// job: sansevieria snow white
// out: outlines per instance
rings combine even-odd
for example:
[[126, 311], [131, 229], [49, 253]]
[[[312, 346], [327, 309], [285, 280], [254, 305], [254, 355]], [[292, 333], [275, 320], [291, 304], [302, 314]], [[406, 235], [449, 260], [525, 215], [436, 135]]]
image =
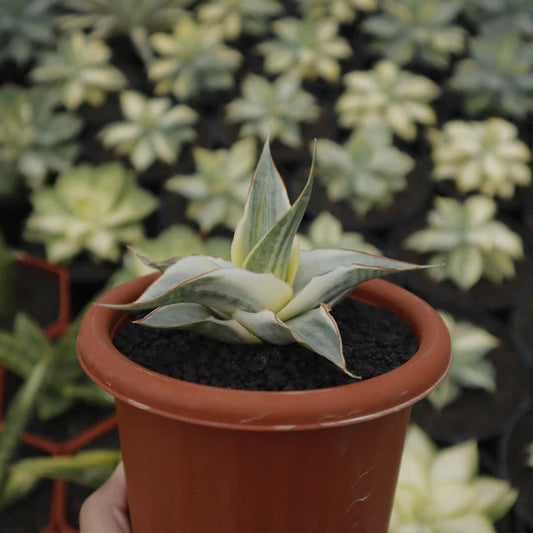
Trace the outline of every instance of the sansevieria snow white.
[[250, 186], [243, 216], [236, 228], [232, 243], [231, 261], [205, 255], [194, 255], [157, 262], [139, 256], [144, 263], [163, 272], [132, 304], [109, 306], [127, 310], [153, 310], [137, 323], [152, 327], [191, 329], [200, 334], [229, 343], [268, 343], [282, 345], [296, 342], [325, 357], [352, 377], [357, 377], [346, 368], [339, 329], [330, 312], [332, 307], [349, 294], [355, 286], [367, 280], [394, 272], [422, 268], [416, 265], [352, 250], [336, 249], [300, 250], [296, 234], [309, 200], [313, 182], [314, 158], [308, 180], [298, 199], [291, 205], [283, 182], [273, 162], [267, 140]]

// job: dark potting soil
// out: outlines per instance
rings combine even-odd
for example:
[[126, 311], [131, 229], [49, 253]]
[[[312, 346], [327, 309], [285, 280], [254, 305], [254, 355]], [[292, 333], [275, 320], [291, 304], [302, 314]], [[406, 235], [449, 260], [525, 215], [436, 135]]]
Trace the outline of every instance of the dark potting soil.
[[[129, 322], [118, 332], [114, 341], [115, 347], [131, 360], [155, 372], [187, 381], [213, 386], [236, 389], [276, 391], [304, 390], [343, 385], [355, 381], [326, 359], [297, 344], [281, 346], [262, 344], [251, 345], [227, 344], [207, 338], [198, 336], [187, 330], [149, 328]], [[417, 344], [412, 330], [391, 311], [364, 304], [348, 298], [332, 310], [341, 333], [345, 358], [349, 370], [365, 379], [385, 373], [405, 363], [417, 351]]]

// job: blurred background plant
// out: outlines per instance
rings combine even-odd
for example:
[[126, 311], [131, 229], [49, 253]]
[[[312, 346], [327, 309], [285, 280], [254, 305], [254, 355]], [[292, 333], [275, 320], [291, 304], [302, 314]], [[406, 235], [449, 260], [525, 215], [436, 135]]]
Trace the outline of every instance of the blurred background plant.
[[439, 197], [435, 198], [435, 206], [428, 216], [428, 228], [417, 231], [410, 235], [405, 242], [407, 248], [423, 253], [432, 253], [428, 261], [433, 264], [442, 264], [441, 268], [429, 269], [426, 274], [438, 281], [449, 279], [462, 290], [467, 291], [483, 277], [494, 283], [501, 283], [502, 279], [515, 276], [515, 261], [522, 258], [524, 254], [522, 238], [503, 223], [494, 219], [497, 209], [496, 203], [488, 197], [477, 195], [468, 198], [463, 202], [451, 198]]
[[452, 315], [444, 311], [438, 311], [449, 329], [452, 346], [452, 364], [449, 374], [441, 384], [427, 398], [435, 408], [440, 410], [460, 397], [463, 388], [479, 388], [493, 393], [496, 389], [496, 375], [494, 366], [486, 357], [489, 352], [499, 344], [498, 339], [483, 329], [465, 321], [456, 321]]

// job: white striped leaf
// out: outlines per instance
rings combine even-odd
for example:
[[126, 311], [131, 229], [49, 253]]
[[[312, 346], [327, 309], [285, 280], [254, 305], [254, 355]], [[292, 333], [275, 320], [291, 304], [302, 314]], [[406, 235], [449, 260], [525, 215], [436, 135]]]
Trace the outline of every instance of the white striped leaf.
[[244, 214], [236, 228], [232, 244], [231, 256], [234, 265], [242, 266], [246, 258], [254, 247], [261, 239], [290, 208], [290, 203], [284, 183], [273, 162], [268, 139], [265, 144], [251, 183], [244, 209]]

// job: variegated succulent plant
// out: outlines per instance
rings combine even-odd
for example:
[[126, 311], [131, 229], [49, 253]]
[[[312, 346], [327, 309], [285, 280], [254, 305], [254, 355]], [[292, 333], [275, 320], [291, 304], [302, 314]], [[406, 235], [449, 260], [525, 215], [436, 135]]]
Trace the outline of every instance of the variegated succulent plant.
[[435, 165], [433, 175], [437, 179], [453, 178], [461, 192], [478, 191], [489, 196], [499, 196], [508, 200], [514, 195], [515, 185], [526, 186], [531, 183], [531, 171], [529, 164], [531, 153], [526, 144], [519, 140], [517, 127], [502, 118], [491, 118], [481, 122], [469, 122], [456, 120], [446, 123], [441, 130], [429, 130], [428, 135], [432, 145], [432, 157]]
[[341, 126], [349, 128], [375, 122], [385, 124], [400, 137], [408, 141], [414, 140], [417, 134], [416, 124], [429, 125], [435, 124], [436, 118], [434, 111], [429, 103], [439, 95], [440, 91], [437, 85], [428, 78], [404, 70], [400, 70], [396, 64], [389, 60], [382, 60], [369, 71], [354, 71], [345, 75], [344, 79], [347, 89], [337, 100], [336, 109]]
[[52, 8], [57, 0], [1, 0], [0, 5], [0, 63], [7, 59], [12, 59], [17, 63], [22, 65], [33, 59], [39, 49], [52, 45], [54, 37]]
[[305, 250], [335, 248], [338, 249], [350, 249], [373, 254], [380, 254], [380, 250], [370, 243], [366, 242], [362, 234], [355, 232], [344, 232], [340, 221], [328, 212], [323, 210], [313, 221], [308, 228], [306, 235], [298, 234], [301, 249]]
[[355, 130], [343, 146], [324, 138], [318, 141], [318, 153], [317, 162], [319, 179], [325, 184], [329, 199], [336, 201], [347, 201], [356, 213], [363, 216], [371, 209], [384, 209], [393, 202], [394, 194], [404, 189], [407, 183], [406, 176], [414, 167], [414, 161], [409, 156], [393, 146], [391, 132], [381, 124], [371, 124]]
[[249, 177], [253, 171], [256, 158], [257, 147], [255, 139], [248, 138], [238, 141], [229, 149], [219, 149], [211, 151], [197, 146], [193, 151], [196, 167], [196, 173], [189, 175], [178, 175], [171, 178], [166, 182], [166, 186], [169, 190], [182, 195], [189, 199], [186, 211], [187, 216], [191, 219], [196, 221], [204, 232], [208, 233], [218, 226], [223, 226], [231, 229], [235, 228], [242, 215], [248, 189]]
[[197, 119], [197, 113], [190, 107], [182, 104], [174, 106], [169, 98], [148, 98], [141, 94], [134, 91], [123, 91], [120, 95], [121, 108], [126, 121], [112, 123], [108, 125], [101, 131], [100, 136], [104, 145], [115, 150], [117, 154], [128, 155], [135, 169], [142, 172], [158, 159], [170, 165], [178, 159], [183, 144], [196, 139], [196, 132], [194, 126]]
[[68, 261], [85, 250], [96, 259], [118, 261], [122, 244], [130, 244], [144, 237], [144, 232], [140, 221], [156, 208], [157, 201], [153, 194], [139, 187], [134, 176], [118, 163], [109, 163], [98, 166], [85, 164], [59, 175], [54, 185], [43, 187], [32, 196], [33, 211], [27, 221], [25, 235], [26, 239], [44, 243], [47, 256], [52, 262], [61, 262]]
[[467, 291], [483, 277], [495, 283], [500, 283], [506, 278], [512, 278], [516, 274], [514, 261], [524, 257], [522, 238], [503, 223], [494, 219], [497, 209], [495, 201], [482, 195], [474, 195], [463, 201], [438, 196], [435, 200], [435, 207], [428, 215], [429, 227], [415, 232], [406, 239], [405, 244], [407, 248], [424, 253], [432, 253], [430, 262], [443, 264], [442, 268], [429, 270], [428, 274], [438, 281], [449, 279], [461, 289]]
[[512, 488], [507, 481], [478, 473], [479, 454], [476, 441], [469, 441], [439, 450], [427, 435], [416, 426], [411, 426], [408, 430], [393, 507], [389, 533], [496, 533], [493, 523], [505, 515], [513, 505], [518, 495], [518, 491]]
[[263, 77], [250, 73], [241, 84], [242, 96], [229, 103], [227, 107], [227, 116], [230, 121], [243, 123], [240, 129], [240, 137], [257, 136], [263, 141], [269, 138], [276, 139], [289, 146], [295, 148], [300, 146], [302, 141], [301, 134], [300, 122], [313, 122], [319, 115], [319, 108], [313, 95], [302, 89], [300, 78], [291, 74], [283, 74], [272, 82]]
[[337, 22], [332, 19], [315, 19], [311, 18], [299, 19], [292, 17], [287, 17], [276, 21], [272, 25], [276, 38], [263, 41], [257, 46], [257, 50], [265, 56], [264, 67], [266, 73], [275, 74], [286, 72], [308, 79], [322, 78], [333, 83], [339, 79], [341, 71], [339, 60], [348, 58], [352, 53], [351, 48], [346, 40], [339, 35]]
[[514, 31], [526, 37], [533, 38], [533, 3], [529, 0], [468, 0], [467, 5], [466, 12], [470, 19], [477, 25], [482, 27], [482, 32], [488, 31], [489, 32], [505, 30]]
[[459, 92], [464, 97], [465, 109], [470, 115], [486, 111], [495, 111], [519, 118], [525, 117], [533, 108], [533, 43], [522, 37], [514, 30], [493, 32], [488, 31], [470, 40], [470, 56], [458, 62], [451, 80], [451, 87]]
[[420, 62], [438, 68], [445, 68], [450, 62], [452, 55], [462, 53], [467, 31], [460, 26], [453, 23], [461, 11], [464, 3], [460, 0], [448, 0], [444, 2], [440, 0], [384, 0], [382, 4], [383, 12], [372, 16], [364, 22], [364, 29], [377, 40], [369, 46], [374, 51], [391, 59], [401, 65], [413, 62]]
[[235, 39], [243, 33], [255, 35], [261, 35], [267, 32], [272, 18], [281, 14], [284, 8], [278, 0], [209, 0], [202, 3], [198, 8], [198, 15], [201, 22], [210, 25], [222, 25], [224, 30], [224, 34], [227, 39]]
[[210, 26], [208, 30], [192, 16], [183, 14], [179, 19], [173, 29], [172, 33], [156, 33], [151, 36], [150, 40], [153, 47], [159, 55], [150, 64], [148, 72], [150, 79], [156, 83], [155, 92], [159, 94], [173, 94], [178, 98], [184, 100], [196, 96], [202, 91], [211, 91], [231, 88], [234, 84], [234, 73], [240, 64], [242, 59], [241, 53], [225, 44], [223, 26]]
[[50, 171], [62, 172], [69, 168], [78, 152], [77, 135], [82, 125], [79, 118], [69, 113], [55, 111], [58, 104], [58, 95], [52, 91], [37, 87], [26, 89], [18, 86], [6, 85], [0, 88], [0, 191], [5, 193], [14, 190], [22, 177], [30, 189], [37, 189], [44, 183]]
[[450, 333], [452, 349], [452, 365], [446, 378], [427, 398], [436, 409], [441, 409], [453, 402], [460, 397], [463, 388], [476, 388], [491, 392], [496, 391], [496, 378], [494, 365], [485, 357], [489, 352], [500, 344], [498, 339], [483, 329], [469, 322], [455, 320], [452, 315], [444, 311], [439, 311]]
[[31, 76], [34, 81], [47, 85], [53, 90], [61, 93], [61, 100], [67, 109], [72, 110], [77, 109], [82, 103], [87, 101], [91, 106], [99, 106], [104, 102], [106, 93], [120, 90], [126, 83], [126, 78], [118, 69], [110, 64], [111, 50], [103, 41], [93, 39], [78, 31], [71, 34], [65, 35], [58, 40], [56, 51], [46, 52], [41, 56], [38, 66], [32, 71]]
[[153, 55], [149, 40], [149, 35], [154, 32], [168, 30], [183, 14], [183, 8], [190, 4], [192, 0], [62, 0], [62, 4], [67, 10], [66, 14], [58, 17], [59, 23], [62, 28], [70, 30], [88, 30], [91, 35], [101, 40], [114, 35], [128, 34], [140, 57], [147, 63], [152, 59]]
[[348, 23], [353, 21], [360, 10], [366, 12], [375, 10], [378, 6], [378, 0], [297, 0], [298, 7], [303, 16], [320, 19], [330, 16], [341, 23]]
[[297, 200], [291, 206], [284, 184], [273, 163], [267, 141], [251, 183], [243, 216], [236, 229], [231, 246], [231, 261], [204, 255], [193, 255], [161, 262], [144, 261], [163, 273], [133, 303], [109, 306], [126, 310], [154, 310], [137, 322], [148, 327], [187, 328], [201, 334], [229, 343], [269, 343], [282, 345], [297, 342], [327, 359], [354, 378], [357, 369], [347, 370], [338, 328], [330, 312], [331, 308], [350, 293], [356, 285], [369, 279], [398, 271], [416, 269], [420, 266], [356, 251], [331, 249], [300, 251], [296, 234], [310, 197], [313, 180], [313, 166], [306, 184]]

